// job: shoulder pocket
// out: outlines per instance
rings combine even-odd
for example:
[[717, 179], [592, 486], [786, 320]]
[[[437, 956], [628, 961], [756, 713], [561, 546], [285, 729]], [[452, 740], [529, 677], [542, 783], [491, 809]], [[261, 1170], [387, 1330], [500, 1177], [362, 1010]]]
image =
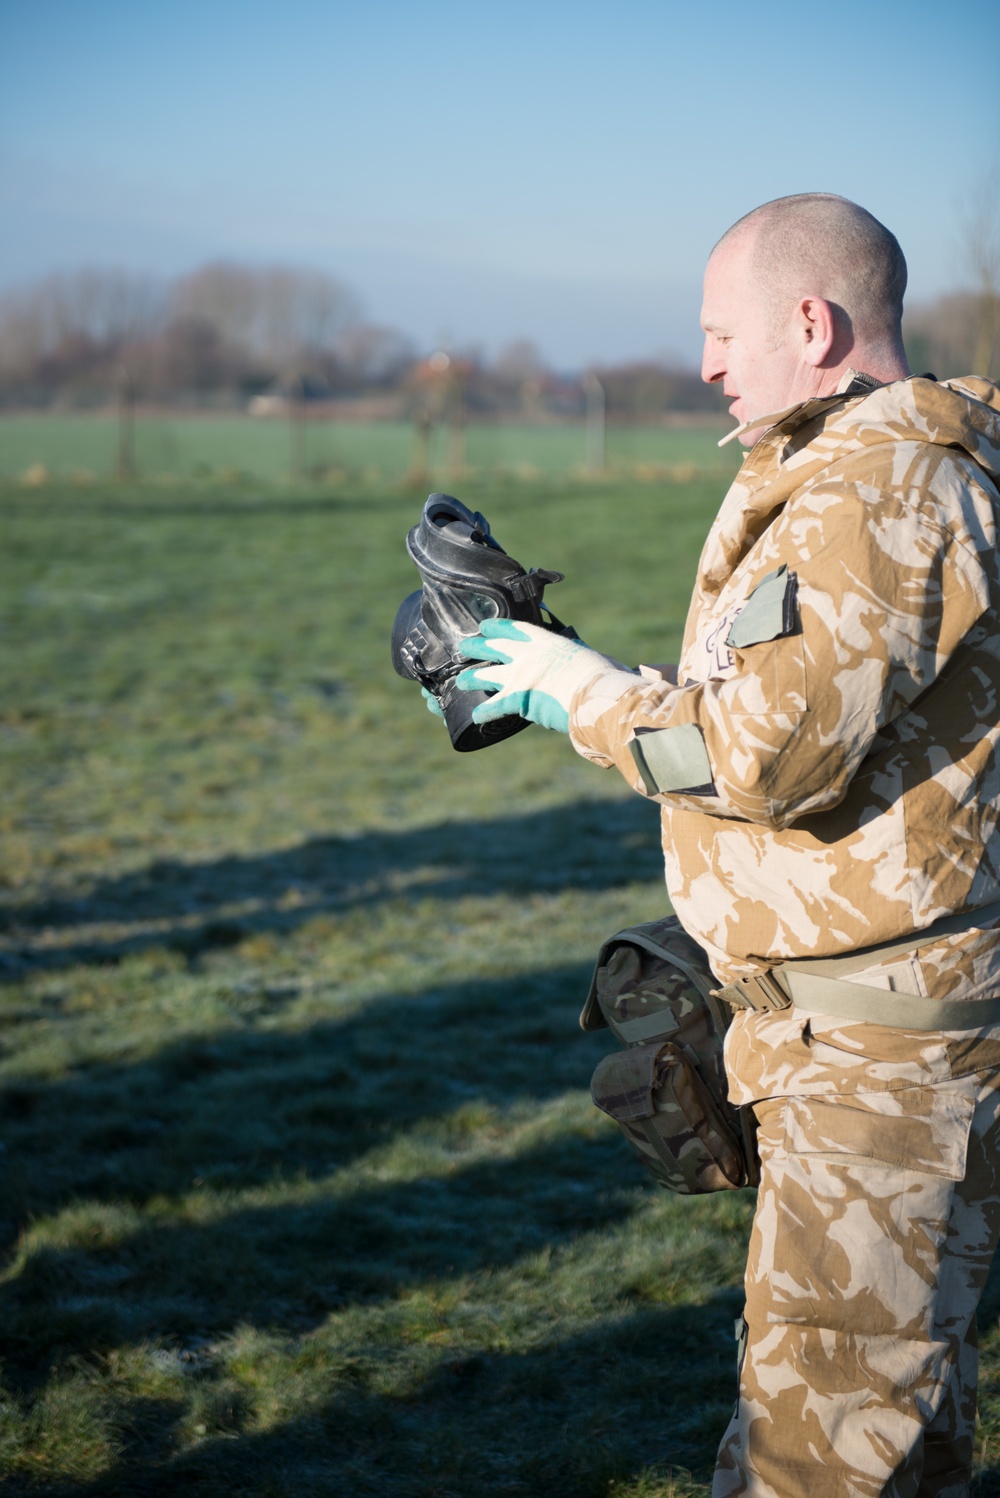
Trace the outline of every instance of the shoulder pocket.
[[796, 715], [808, 709], [806, 652], [799, 614], [797, 574], [784, 565], [764, 577], [753, 591], [729, 630], [725, 643], [739, 658], [738, 685], [731, 711], [738, 716]]
[[729, 630], [725, 643], [732, 648], [742, 650], [750, 646], [796, 633], [798, 629], [797, 595], [797, 574], [788, 570], [784, 564], [776, 570], [766, 575], [753, 591]]

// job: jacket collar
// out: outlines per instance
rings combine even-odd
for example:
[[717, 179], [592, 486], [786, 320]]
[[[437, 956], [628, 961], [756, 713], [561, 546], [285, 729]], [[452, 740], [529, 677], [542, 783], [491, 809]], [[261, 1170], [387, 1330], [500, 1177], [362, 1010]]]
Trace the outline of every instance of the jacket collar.
[[826, 408], [834, 401], [868, 394], [880, 387], [881, 382], [864, 373], [848, 368], [845, 372], [835, 392], [828, 396], [812, 398], [804, 402], [798, 402], [780, 410], [747, 420], [724, 436], [717, 445], [721, 448], [748, 431], [763, 427], [769, 429], [786, 421], [798, 412], [802, 422]]

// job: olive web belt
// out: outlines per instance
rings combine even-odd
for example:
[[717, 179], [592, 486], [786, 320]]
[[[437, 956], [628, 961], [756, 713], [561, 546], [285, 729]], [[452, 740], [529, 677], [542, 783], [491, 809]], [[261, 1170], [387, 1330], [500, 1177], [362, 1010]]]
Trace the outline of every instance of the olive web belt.
[[941, 937], [984, 926], [1000, 916], [1000, 901], [984, 907], [943, 918], [913, 935], [836, 958], [792, 961], [739, 978], [714, 994], [734, 1007], [761, 1012], [795, 1007], [836, 1017], [920, 1031], [977, 1029], [1000, 1023], [1000, 997], [980, 1000], [936, 1000], [920, 995], [882, 989], [863, 984], [844, 981], [847, 976], [895, 955], [903, 955], [930, 944]]

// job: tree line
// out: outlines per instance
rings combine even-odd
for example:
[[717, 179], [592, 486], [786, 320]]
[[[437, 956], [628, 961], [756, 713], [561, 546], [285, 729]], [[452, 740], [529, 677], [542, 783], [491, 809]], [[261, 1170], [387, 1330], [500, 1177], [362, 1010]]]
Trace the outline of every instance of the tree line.
[[222, 263], [204, 266], [167, 284], [126, 270], [84, 269], [51, 275], [0, 300], [0, 401], [44, 405], [56, 400], [83, 405], [104, 401], [125, 376], [140, 395], [152, 399], [226, 397], [235, 402], [292, 379], [322, 382], [332, 388], [392, 384], [413, 361], [413, 350], [402, 335], [364, 323], [354, 293], [335, 278], [322, 272], [279, 266], [260, 268]]
[[[167, 284], [127, 270], [83, 269], [52, 275], [0, 298], [0, 407], [102, 406], [121, 396], [153, 403], [276, 410], [289, 401], [334, 401], [352, 396], [392, 397], [391, 408], [399, 416], [437, 416], [458, 401], [468, 417], [515, 416], [528, 420], [554, 420], [582, 414], [587, 402], [582, 376], [564, 376], [548, 368], [533, 342], [517, 338], [490, 360], [475, 350], [422, 351], [400, 331], [368, 322], [352, 289], [328, 273], [284, 266], [257, 267], [221, 262], [201, 267]], [[667, 411], [721, 411], [718, 394], [702, 385], [696, 371], [667, 361], [647, 360], [598, 369], [612, 419], [654, 419]]]
[[[326, 272], [284, 266], [256, 267], [224, 262], [206, 265], [167, 284], [126, 270], [84, 269], [52, 275], [0, 298], [0, 404], [7, 407], [104, 406], [127, 386], [130, 398], [159, 403], [238, 407], [252, 403], [335, 400], [351, 396], [382, 396], [399, 415], [412, 415], [459, 392], [463, 409], [470, 416], [551, 420], [580, 415], [586, 407], [586, 379], [552, 372], [529, 339], [515, 340], [490, 361], [474, 350], [428, 356], [400, 331], [367, 322], [352, 289]], [[940, 376], [997, 369], [998, 298], [988, 285], [943, 296], [908, 313], [904, 330], [913, 368]], [[595, 368], [611, 420], [655, 420], [669, 413], [721, 412], [725, 406], [717, 390], [702, 385], [696, 369], [651, 358]]]

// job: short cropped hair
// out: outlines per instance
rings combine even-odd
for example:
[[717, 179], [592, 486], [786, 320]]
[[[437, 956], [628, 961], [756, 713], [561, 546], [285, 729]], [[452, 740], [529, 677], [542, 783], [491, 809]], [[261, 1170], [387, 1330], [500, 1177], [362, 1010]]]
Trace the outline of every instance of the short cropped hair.
[[897, 238], [869, 212], [845, 198], [825, 193], [802, 193], [769, 201], [737, 221], [720, 240], [716, 248], [735, 238], [751, 234], [750, 267], [778, 317], [798, 298], [811, 293], [843, 308], [860, 337], [877, 339], [898, 338], [908, 271]]

